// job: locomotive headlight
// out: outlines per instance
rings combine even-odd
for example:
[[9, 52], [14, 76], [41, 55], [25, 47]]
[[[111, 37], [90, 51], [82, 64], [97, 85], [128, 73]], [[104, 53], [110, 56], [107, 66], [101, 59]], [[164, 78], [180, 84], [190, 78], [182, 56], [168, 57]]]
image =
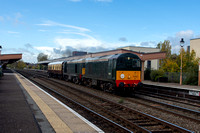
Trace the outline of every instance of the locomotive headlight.
[[126, 75], [122, 74], [119, 76], [123, 79], [125, 76]]

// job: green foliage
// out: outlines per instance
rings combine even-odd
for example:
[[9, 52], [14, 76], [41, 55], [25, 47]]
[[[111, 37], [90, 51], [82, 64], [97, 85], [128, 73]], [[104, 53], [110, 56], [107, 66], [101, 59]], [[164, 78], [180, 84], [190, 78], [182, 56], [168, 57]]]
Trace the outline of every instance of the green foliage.
[[37, 55], [39, 56], [37, 58], [38, 62], [41, 61], [49, 60], [48, 59], [48, 55], [43, 54], [45, 53], [41, 53]]
[[[180, 76], [181, 58], [182, 55], [182, 70], [184, 74], [183, 77], [183, 84], [190, 84], [197, 85], [198, 79], [198, 64], [199, 60], [200, 59], [196, 58], [196, 54], [194, 51], [188, 52], [190, 51], [185, 51], [183, 47], [183, 49], [180, 49], [180, 51], [178, 55], [176, 54], [171, 55], [171, 48], [170, 43], [169, 41], [165, 41], [162, 43], [161, 41], [157, 46], [157, 48], [160, 48], [161, 50], [166, 52], [166, 58], [161, 60], [160, 59], [159, 65], [160, 63], [160, 69], [167, 73], [169, 82], [180, 82]], [[152, 70], [151, 76], [151, 80], [156, 81], [158, 80], [159, 76], [163, 76], [161, 72], [159, 75], [159, 72], [153, 71]]]
[[161, 70], [152, 70], [150, 76], [152, 81], [159, 81], [157, 80], [161, 77], [164, 77], [164, 71], [160, 69]]
[[198, 85], [198, 65], [192, 65], [187, 68], [186, 77], [184, 81], [183, 80], [183, 84], [192, 85]]
[[12, 64], [9, 64], [8, 67], [12, 69], [23, 69], [27, 66], [26, 63], [23, 62], [23, 60], [19, 60], [21, 61], [18, 61]]
[[169, 40], [165, 40], [163, 43], [161, 42], [157, 44], [157, 48], [159, 48], [161, 52], [166, 52], [166, 58], [164, 59], [162, 59], [159, 61], [159, 65], [162, 66], [164, 62], [165, 64], [166, 62], [171, 56], [171, 48], [170, 41]]
[[124, 103], [124, 98], [122, 98], [117, 102], [121, 104]]
[[162, 68], [165, 72], [178, 72], [179, 71], [179, 67], [177, 63], [174, 61], [170, 59], [168, 59], [164, 62], [166, 63], [163, 63]]
[[34, 65], [33, 64], [32, 69], [40, 69], [40, 66], [38, 65]]
[[157, 46], [158, 49], [159, 47], [162, 52], [166, 52], [166, 58], [170, 58], [171, 54], [171, 48], [170, 41], [168, 40], [166, 40], [162, 43], [161, 41]]

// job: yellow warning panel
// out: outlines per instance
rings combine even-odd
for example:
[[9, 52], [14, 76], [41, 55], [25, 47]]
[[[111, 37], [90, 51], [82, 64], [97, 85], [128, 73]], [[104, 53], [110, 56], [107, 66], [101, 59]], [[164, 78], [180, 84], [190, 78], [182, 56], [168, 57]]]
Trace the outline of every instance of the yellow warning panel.
[[141, 80], [141, 72], [139, 71], [117, 71], [116, 74], [116, 80]]
[[82, 75], [85, 75], [85, 68], [82, 68]]

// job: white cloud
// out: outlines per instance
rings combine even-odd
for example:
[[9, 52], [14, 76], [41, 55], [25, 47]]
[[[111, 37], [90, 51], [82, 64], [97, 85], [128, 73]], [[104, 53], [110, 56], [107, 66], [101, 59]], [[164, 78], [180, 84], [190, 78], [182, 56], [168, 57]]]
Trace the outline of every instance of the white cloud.
[[0, 16], [0, 22], [4, 22], [4, 17], [2, 16]]
[[25, 23], [19, 20], [22, 18], [22, 14], [19, 12], [18, 12], [14, 14], [14, 24], [22, 24]]
[[180, 42], [181, 38], [184, 38], [185, 43], [184, 44], [184, 48], [185, 48], [190, 45], [190, 39], [194, 38], [194, 32], [191, 30], [187, 30], [185, 31], [181, 31], [176, 33], [175, 36], [171, 37], [171, 36], [166, 39], [169, 40], [171, 44], [172, 48], [172, 53], [178, 53], [180, 49]]
[[80, 39], [64, 38], [57, 38], [56, 37], [55, 42], [58, 46], [58, 47], [65, 48], [67, 46], [69, 46], [75, 49], [81, 50], [82, 48], [89, 47], [94, 47], [103, 46], [103, 43], [101, 41], [94, 39], [88, 38]]
[[41, 24], [37, 24], [35, 25], [44, 26], [55, 26], [69, 28], [75, 29], [80, 31], [81, 32], [86, 32], [91, 31], [89, 29], [76, 26], [64, 24], [59, 23], [52, 21], [48, 21], [50, 20], [46, 21], [43, 21], [45, 22]]
[[19, 32], [12, 31], [8, 31], [9, 34], [19, 34]]
[[40, 51], [45, 52], [46, 55], [48, 52], [52, 52], [53, 51], [53, 47], [33, 47], [36, 49]]
[[20, 20], [23, 16], [20, 12], [16, 12], [18, 13], [15, 13], [11, 15], [0, 16], [0, 22], [11, 22], [15, 24], [15, 25], [19, 24], [23, 24], [25, 23]]

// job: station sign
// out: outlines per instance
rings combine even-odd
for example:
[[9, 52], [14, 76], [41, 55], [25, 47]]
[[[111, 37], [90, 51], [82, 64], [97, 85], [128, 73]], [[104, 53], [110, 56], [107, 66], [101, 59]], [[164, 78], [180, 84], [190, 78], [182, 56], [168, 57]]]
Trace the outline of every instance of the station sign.
[[198, 96], [200, 96], [200, 92], [198, 91], [189, 91], [189, 95]]

